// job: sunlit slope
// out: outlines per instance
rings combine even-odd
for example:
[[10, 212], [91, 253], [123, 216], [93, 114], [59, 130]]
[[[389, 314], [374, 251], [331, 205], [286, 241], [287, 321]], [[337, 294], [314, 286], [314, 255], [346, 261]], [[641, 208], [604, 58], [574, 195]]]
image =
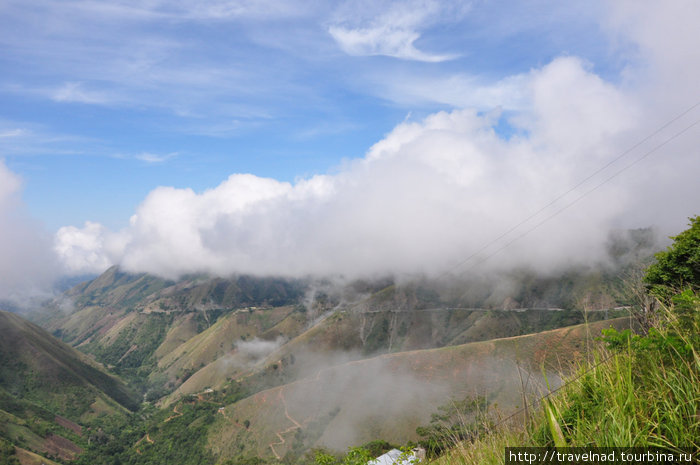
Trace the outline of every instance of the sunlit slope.
[[566, 311], [531, 309], [521, 311], [503, 310], [483, 310], [448, 308], [431, 309], [362, 311], [357, 309], [336, 312], [285, 344], [266, 358], [263, 369], [251, 375], [256, 385], [269, 387], [290, 382], [314, 374], [320, 357], [342, 353], [343, 360], [358, 360], [383, 353], [435, 348], [526, 334], [582, 323], [587, 318], [591, 321], [601, 320], [606, 316], [606, 312], [594, 312], [587, 315], [578, 311]]
[[194, 336], [171, 351], [159, 358], [158, 365], [151, 375], [151, 380], [164, 379], [169, 383], [184, 382], [169, 398], [173, 399], [208, 388], [217, 388], [227, 381], [254, 367], [267, 352], [263, 350], [255, 350], [257, 345], [272, 348], [297, 335], [307, 326], [306, 318], [295, 305], [268, 309], [251, 309], [239, 310], [221, 317], [218, 321], [209, 328]]
[[[159, 361], [159, 366], [151, 376], [153, 381], [167, 377], [168, 383], [183, 381], [181, 385], [163, 401], [165, 405], [186, 395], [200, 392], [208, 388], [218, 389], [230, 380], [245, 376], [254, 390], [285, 384], [308, 375], [316, 369], [319, 356], [343, 353], [343, 360], [362, 359], [382, 353], [429, 348], [524, 334], [579, 323], [585, 319], [581, 312], [530, 309], [522, 311], [504, 311], [442, 308], [404, 311], [339, 311], [307, 328], [309, 323], [298, 307], [291, 308], [283, 307], [260, 311], [241, 311], [224, 316], [213, 326], [180, 346]], [[261, 354], [253, 354], [241, 349], [254, 337], [277, 342], [270, 347], [280, 346], [264, 360], [260, 360]], [[591, 320], [598, 320], [606, 315], [602, 312], [589, 315]], [[276, 325], [266, 330], [260, 330], [278, 320]], [[261, 326], [260, 321], [268, 323]]]
[[134, 274], [123, 272], [116, 266], [111, 268], [94, 280], [78, 285], [66, 293], [78, 308], [93, 306], [124, 308], [133, 308], [146, 311], [195, 309], [232, 308], [263, 303], [273, 306], [282, 305], [287, 299], [296, 297], [299, 292], [299, 285], [293, 281], [271, 278], [256, 278], [240, 276], [227, 279], [196, 275], [186, 276], [176, 281], [169, 280], [146, 274]]
[[[199, 275], [171, 281], [149, 275], [125, 273], [114, 267], [92, 281], [76, 286], [35, 317], [49, 331], [96, 359], [131, 383], [151, 401], [163, 398], [166, 404], [184, 395], [222, 386], [228, 380], [254, 373], [255, 389], [268, 388], [303, 378], [315, 365], [315, 357], [306, 357], [309, 350], [324, 352], [347, 351], [355, 360], [389, 352], [432, 348], [524, 334], [580, 323], [584, 316], [574, 304], [580, 297], [597, 309], [618, 306], [610, 277], [599, 270], [574, 270], [555, 277], [539, 277], [528, 271], [512, 271], [505, 278], [510, 284], [504, 288], [484, 276], [465, 281], [436, 282], [423, 280], [394, 284], [389, 280], [346, 282], [288, 280], [237, 276], [226, 279]], [[256, 351], [254, 360], [239, 348], [259, 339], [267, 342], [266, 351]], [[590, 320], [605, 317], [603, 312], [593, 312]], [[566, 311], [550, 311], [560, 306]]]
[[[558, 279], [532, 279], [539, 287], [541, 294], [537, 298], [513, 291], [511, 295], [523, 298], [529, 303], [544, 305], [537, 308], [524, 308], [510, 297], [500, 300], [498, 308], [470, 307], [466, 306], [474, 299], [476, 303], [487, 304], [482, 296], [474, 297], [472, 292], [465, 291], [475, 286], [435, 283], [392, 285], [360, 302], [346, 306], [313, 323], [307, 330], [281, 347], [268, 358], [267, 365], [283, 364], [286, 381], [292, 381], [314, 366], [314, 356], [307, 361], [305, 355], [308, 351], [349, 352], [353, 358], [362, 358], [387, 352], [426, 349], [533, 333], [582, 323], [586, 320], [596, 321], [616, 316], [616, 312], [608, 310], [618, 305], [607, 283], [598, 273], [590, 275], [579, 274]], [[563, 293], [565, 288], [589, 298], [586, 304], [591, 311], [583, 312], [583, 305], [562, 309], [553, 304], [562, 301], [558, 296]], [[295, 363], [290, 363], [293, 356]]]
[[414, 428], [429, 421], [431, 413], [450, 400], [479, 395], [485, 396], [505, 414], [521, 404], [521, 376], [528, 392], [539, 391], [544, 385], [541, 374], [544, 368], [551, 384], [556, 384], [559, 372], [567, 369], [569, 363], [584, 354], [591, 337], [598, 335], [601, 329], [612, 325], [619, 328], [629, 326], [629, 319], [617, 319], [521, 336], [433, 349], [391, 353], [368, 359], [342, 362], [342, 354], [329, 361], [338, 363], [297, 381], [260, 392], [225, 408], [210, 432], [209, 444], [214, 454], [226, 457], [262, 455], [283, 457], [292, 450], [296, 452], [316, 446], [325, 446], [340, 450], [375, 439], [384, 439], [401, 443], [416, 437]]

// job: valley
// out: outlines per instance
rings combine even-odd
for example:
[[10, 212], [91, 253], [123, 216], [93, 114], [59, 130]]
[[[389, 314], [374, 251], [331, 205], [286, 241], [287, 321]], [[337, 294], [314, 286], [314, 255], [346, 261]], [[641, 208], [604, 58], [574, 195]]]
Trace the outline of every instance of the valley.
[[511, 465], [504, 452], [510, 447], [573, 448], [610, 447], [700, 455], [700, 46], [700, 1], [558, 1], [383, 0], [378, 2], [247, 0], [1, 0], [0, 15], [0, 465]]
[[[99, 370], [108, 371], [131, 386], [128, 395], [97, 378], [93, 381], [118, 399], [115, 412], [97, 405], [115, 405], [111, 396], [97, 397], [86, 413], [57, 408], [55, 428], [62, 427], [72, 442], [56, 450], [51, 434], [43, 429], [21, 438], [7, 429], [4, 437], [55, 460], [80, 464], [97, 460], [106, 453], [116, 456], [124, 463], [182, 463], [246, 463], [257, 460], [296, 463], [317, 447], [337, 451], [378, 439], [396, 443], [420, 440], [415, 428], [426, 424], [441, 406], [471, 398], [482, 398], [490, 416], [508, 415], [523, 405], [523, 396], [535, 396], [559, 385], [559, 376], [584, 357], [603, 327], [627, 328], [634, 324], [627, 315], [629, 302], [615, 268], [573, 269], [555, 276], [542, 276], [520, 269], [505, 276], [431, 281], [423, 279], [405, 282], [327, 280], [323, 281], [241, 277], [227, 279], [191, 275], [172, 282], [154, 276], [125, 274], [115, 267], [89, 282], [78, 285], [29, 316], [53, 334], [78, 350], [69, 349]], [[43, 332], [42, 339], [63, 347], [62, 343]], [[12, 417], [17, 430], [24, 419]]]

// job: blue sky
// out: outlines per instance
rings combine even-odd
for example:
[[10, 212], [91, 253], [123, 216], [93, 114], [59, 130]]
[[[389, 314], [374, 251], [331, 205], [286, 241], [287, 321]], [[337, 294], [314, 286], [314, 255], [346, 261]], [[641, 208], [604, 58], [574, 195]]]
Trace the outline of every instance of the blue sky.
[[392, 274], [439, 274], [478, 254], [491, 256], [508, 245], [488, 267], [530, 266], [544, 271], [603, 261], [611, 230], [656, 226], [662, 236], [677, 233], [700, 208], [700, 104], [700, 28], [700, 3], [693, 0], [536, 1], [474, 0], [337, 1], [297, 0], [5, 0], [0, 3], [0, 297], [40, 292], [58, 275], [101, 272], [115, 263], [125, 270], [174, 277], [193, 272], [297, 276], [372, 276]]
[[[343, 159], [358, 158], [405, 118], [419, 119], [434, 111], [473, 106], [484, 112], [518, 103], [469, 95], [469, 90], [542, 66], [560, 55], [583, 57], [599, 73], [613, 80], [625, 64], [624, 44], [612, 43], [598, 25], [597, 6], [587, 2], [417, 2], [324, 2], [260, 1], [165, 2], [8, 0], [0, 8], [0, 158], [24, 180], [23, 198], [31, 214], [52, 230], [91, 219], [116, 229], [125, 226], [130, 215], [149, 191], [158, 186], [190, 187], [198, 191], [216, 186], [233, 173], [249, 173], [285, 181], [333, 171]], [[377, 37], [357, 44], [335, 38], [334, 34], [363, 30], [377, 30]]]

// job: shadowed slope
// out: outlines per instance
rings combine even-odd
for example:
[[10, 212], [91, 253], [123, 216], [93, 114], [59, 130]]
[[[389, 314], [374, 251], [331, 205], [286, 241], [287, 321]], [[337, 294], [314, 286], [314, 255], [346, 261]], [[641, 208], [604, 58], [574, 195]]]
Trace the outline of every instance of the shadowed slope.
[[137, 408], [138, 402], [133, 393], [117, 378], [108, 374], [88, 357], [58, 340], [36, 325], [12, 313], [0, 311], [0, 360], [0, 386], [11, 394], [22, 398], [47, 404], [55, 408], [57, 412], [71, 412], [80, 415], [98, 398], [132, 409]]

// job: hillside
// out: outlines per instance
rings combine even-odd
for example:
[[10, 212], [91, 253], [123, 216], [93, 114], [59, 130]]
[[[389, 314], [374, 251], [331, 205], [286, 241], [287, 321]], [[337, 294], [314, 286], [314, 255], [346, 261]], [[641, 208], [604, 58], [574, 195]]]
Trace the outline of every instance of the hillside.
[[[218, 389], [231, 379], [245, 377], [247, 385], [257, 390], [288, 383], [315, 373], [319, 365], [334, 360], [359, 360], [384, 353], [444, 347], [466, 343], [520, 335], [582, 323], [587, 318], [591, 323], [625, 311], [592, 312], [587, 315], [577, 311], [526, 309], [518, 311], [437, 308], [431, 309], [403, 311], [384, 310], [368, 311], [349, 310], [335, 312], [309, 328], [296, 326], [305, 330], [295, 337], [293, 332], [284, 333], [289, 339], [283, 343], [278, 339], [267, 344], [269, 355], [252, 363], [242, 363], [241, 358], [248, 357], [248, 343], [235, 340], [230, 332], [217, 331], [216, 325], [228, 326], [228, 315], [213, 327], [196, 337], [192, 341], [208, 340], [207, 348], [233, 345], [237, 347], [196, 371], [180, 386], [163, 400], [164, 406], [184, 396], [212, 388]], [[190, 346], [189, 342], [170, 355], [189, 361], [185, 348]], [[299, 318], [298, 313], [293, 313], [294, 318]]]
[[603, 335], [604, 347], [595, 348], [592, 360], [583, 361], [574, 374], [567, 378], [561, 390], [533, 410], [528, 423], [507, 422], [474, 435], [467, 441], [446, 440], [442, 445], [444, 455], [432, 463], [440, 465], [452, 465], [469, 463], [504, 464], [504, 451], [506, 447], [575, 448], [607, 447], [662, 452], [664, 463], [698, 463], [700, 453], [700, 216], [690, 217], [689, 228], [673, 238], [672, 246], [655, 255], [656, 261], [648, 267], [642, 279], [646, 298], [633, 314], [640, 323], [639, 332], [608, 330]]
[[75, 286], [32, 317], [42, 325], [129, 382], [146, 400], [137, 416], [114, 421], [103, 418], [93, 424], [102, 439], [85, 450], [77, 460], [81, 464], [99, 462], [107, 453], [126, 463], [209, 463], [232, 460], [297, 460], [312, 447], [323, 446], [338, 450], [377, 438], [400, 442], [416, 438], [416, 427], [427, 423], [439, 407], [483, 395], [492, 411], [508, 412], [522, 403], [522, 392], [539, 392], [544, 384], [541, 364], [547, 362], [549, 382], [556, 383], [561, 368], [580, 355], [588, 337], [584, 328], [571, 326], [587, 321], [594, 336], [610, 323], [604, 320], [627, 314], [628, 301], [619, 276], [623, 265], [577, 268], [543, 276], [523, 269], [500, 274], [401, 281], [290, 280], [234, 276], [227, 279], [197, 275], [170, 281], [147, 275], [132, 275], [113, 268], [91, 281]]
[[[138, 408], [138, 398], [122, 381], [109, 374], [88, 357], [55, 338], [39, 327], [12, 313], [0, 311], [0, 416], [0, 437], [18, 446], [39, 453], [65, 459], [73, 458], [82, 451], [82, 443], [79, 438], [82, 426], [101, 415], [126, 415], [128, 409]], [[24, 463], [34, 456], [30, 451], [19, 453]]]
[[89, 409], [85, 404], [100, 399], [113, 404], [129, 408], [136, 408], [137, 404], [131, 391], [118, 379], [108, 374], [87, 356], [56, 339], [41, 328], [12, 313], [0, 311], [0, 332], [3, 336], [0, 340], [0, 386], [9, 393], [31, 401], [36, 401], [56, 408], [57, 412], [79, 416]]
[[170, 383], [180, 383], [185, 370], [174, 376], [169, 375], [155, 384], [147, 382], [160, 358], [191, 338], [214, 324], [220, 316], [238, 309], [255, 308], [265, 309], [297, 302], [303, 297], [303, 288], [298, 282], [280, 279], [239, 277], [226, 280], [201, 276], [187, 276], [175, 282], [144, 274], [136, 275], [121, 272], [114, 266], [95, 279], [76, 286], [48, 304], [40, 311], [30, 315], [33, 320], [66, 342], [93, 356], [107, 367], [126, 378], [139, 390], [160, 392]]
[[[275, 350], [264, 365], [268, 366], [293, 355], [298, 358], [297, 373], [287, 370], [285, 379], [265, 381], [266, 387], [290, 381], [303, 374], [306, 364], [304, 354], [308, 347], [357, 352], [359, 358], [386, 352], [431, 348], [524, 334], [583, 322], [583, 309], [591, 310], [592, 320], [612, 316], [595, 311], [625, 304], [614, 269], [573, 269], [555, 276], [539, 276], [526, 270], [511, 271], [507, 275], [464, 278], [434, 282], [423, 279], [397, 284], [389, 280], [364, 281], [292, 280], [238, 276], [227, 279], [202, 276], [186, 276], [174, 282], [147, 275], [131, 275], [113, 267], [95, 279], [72, 288], [32, 317], [56, 336], [89, 354], [127, 380], [151, 401], [172, 393], [165, 403], [208, 387], [220, 387], [228, 380], [244, 374]], [[260, 341], [263, 352], [255, 349], [255, 365], [248, 354], [253, 341]], [[557, 307], [567, 311], [549, 312]]]
[[288, 454], [293, 457], [312, 447], [327, 447], [337, 451], [376, 439], [399, 443], [416, 438], [415, 428], [430, 421], [430, 416], [441, 406], [461, 399], [482, 396], [502, 414], [507, 414], [522, 403], [522, 390], [532, 393], [546, 390], [541, 371], [546, 370], [551, 389], [557, 385], [558, 376], [585, 353], [587, 344], [606, 327], [628, 328], [631, 322], [624, 318], [521, 336], [426, 350], [400, 352], [356, 361], [342, 362], [341, 353], [320, 362], [317, 373], [294, 382], [260, 392], [222, 409], [209, 433], [209, 446], [214, 456], [231, 457], [261, 456], [281, 458]]

